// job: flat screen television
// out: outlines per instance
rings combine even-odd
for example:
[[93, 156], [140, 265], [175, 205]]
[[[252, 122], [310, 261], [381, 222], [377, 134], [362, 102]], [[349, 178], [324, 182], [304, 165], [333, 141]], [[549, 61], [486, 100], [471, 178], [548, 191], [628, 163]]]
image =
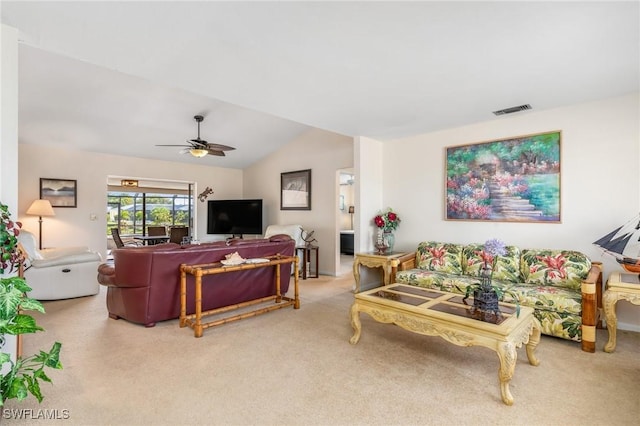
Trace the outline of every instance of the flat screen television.
[[262, 211], [263, 199], [251, 199], [239, 200], [208, 200], [207, 234], [220, 234], [238, 236], [245, 234], [262, 234]]

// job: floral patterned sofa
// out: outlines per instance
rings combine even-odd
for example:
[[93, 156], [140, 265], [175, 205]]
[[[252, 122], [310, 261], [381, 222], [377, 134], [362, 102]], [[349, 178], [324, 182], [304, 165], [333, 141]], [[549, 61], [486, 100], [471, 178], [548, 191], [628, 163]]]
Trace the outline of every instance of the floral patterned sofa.
[[[521, 249], [515, 246], [506, 246], [506, 254], [497, 258], [493, 272], [493, 284], [507, 291], [504, 296], [504, 302], [514, 303], [514, 295], [518, 297], [520, 305], [534, 308], [534, 314], [540, 322], [544, 334], [581, 342], [583, 351], [595, 352], [595, 330], [601, 305], [602, 267], [601, 262], [591, 262], [587, 256], [577, 251], [541, 249]], [[479, 275], [483, 262], [483, 244], [470, 244], [466, 245], [429, 241], [420, 243], [416, 251], [401, 258], [396, 277], [397, 282], [456, 293], [464, 293], [468, 285], [479, 281]]]

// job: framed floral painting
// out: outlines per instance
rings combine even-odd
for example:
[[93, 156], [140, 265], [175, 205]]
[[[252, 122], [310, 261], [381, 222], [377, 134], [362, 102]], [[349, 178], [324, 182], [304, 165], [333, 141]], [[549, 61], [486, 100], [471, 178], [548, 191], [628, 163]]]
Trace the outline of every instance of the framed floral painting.
[[505, 139], [446, 148], [446, 220], [560, 223], [561, 213], [561, 131], [554, 131], [545, 133], [521, 136]]

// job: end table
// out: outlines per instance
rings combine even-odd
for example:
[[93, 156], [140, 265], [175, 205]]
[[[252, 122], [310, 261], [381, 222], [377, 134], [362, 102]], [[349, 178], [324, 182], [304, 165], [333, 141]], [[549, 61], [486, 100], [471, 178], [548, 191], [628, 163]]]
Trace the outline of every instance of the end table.
[[353, 273], [355, 281], [355, 285], [354, 292], [358, 294], [361, 290], [360, 277], [360, 265], [371, 268], [382, 268], [383, 280], [383, 285], [388, 285], [395, 281], [395, 275], [399, 262], [399, 258], [407, 254], [404, 252], [394, 252], [387, 254], [377, 254], [374, 252], [368, 252], [364, 253], [356, 253], [354, 258], [353, 269]]
[[614, 351], [616, 346], [617, 316], [616, 315], [615, 306], [618, 300], [626, 300], [635, 305], [640, 305], [640, 276], [636, 274], [615, 272], [610, 274], [603, 297], [604, 310], [609, 337], [608, 341], [604, 347], [604, 351], [610, 353]]
[[[305, 280], [308, 278], [318, 278], [319, 260], [319, 246], [310, 245], [306, 246], [300, 246], [296, 247], [296, 256], [302, 250], [302, 279]], [[312, 255], [315, 251], [315, 263], [311, 261]]]

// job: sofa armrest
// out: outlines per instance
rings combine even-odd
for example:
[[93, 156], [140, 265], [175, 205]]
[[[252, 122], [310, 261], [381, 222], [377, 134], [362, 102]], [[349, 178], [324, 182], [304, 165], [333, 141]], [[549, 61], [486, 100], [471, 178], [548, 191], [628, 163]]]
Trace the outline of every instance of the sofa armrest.
[[97, 271], [98, 275], [97, 277], [99, 284], [106, 286], [115, 286], [115, 266], [112, 260], [107, 262], [100, 264]]
[[100, 254], [96, 252], [85, 251], [76, 253], [70, 252], [58, 252], [59, 256], [49, 256], [42, 259], [36, 259], [31, 261], [31, 266], [35, 268], [43, 268], [62, 265], [67, 265], [91, 262], [99, 262], [103, 260]]
[[402, 271], [416, 268], [417, 262], [416, 258], [416, 254], [415, 252], [413, 253], [409, 253], [404, 255], [399, 258], [398, 259], [399, 263], [397, 269], [398, 271]]
[[599, 321], [599, 311], [602, 306], [602, 262], [592, 262], [592, 267], [586, 279], [582, 281], [581, 287], [582, 299], [582, 350], [588, 352], [595, 352], [596, 330], [596, 326]]
[[92, 251], [86, 246], [77, 246], [73, 247], [68, 247], [46, 248], [39, 251], [41, 255], [42, 259], [49, 259], [75, 255], [78, 254], [84, 254]]

